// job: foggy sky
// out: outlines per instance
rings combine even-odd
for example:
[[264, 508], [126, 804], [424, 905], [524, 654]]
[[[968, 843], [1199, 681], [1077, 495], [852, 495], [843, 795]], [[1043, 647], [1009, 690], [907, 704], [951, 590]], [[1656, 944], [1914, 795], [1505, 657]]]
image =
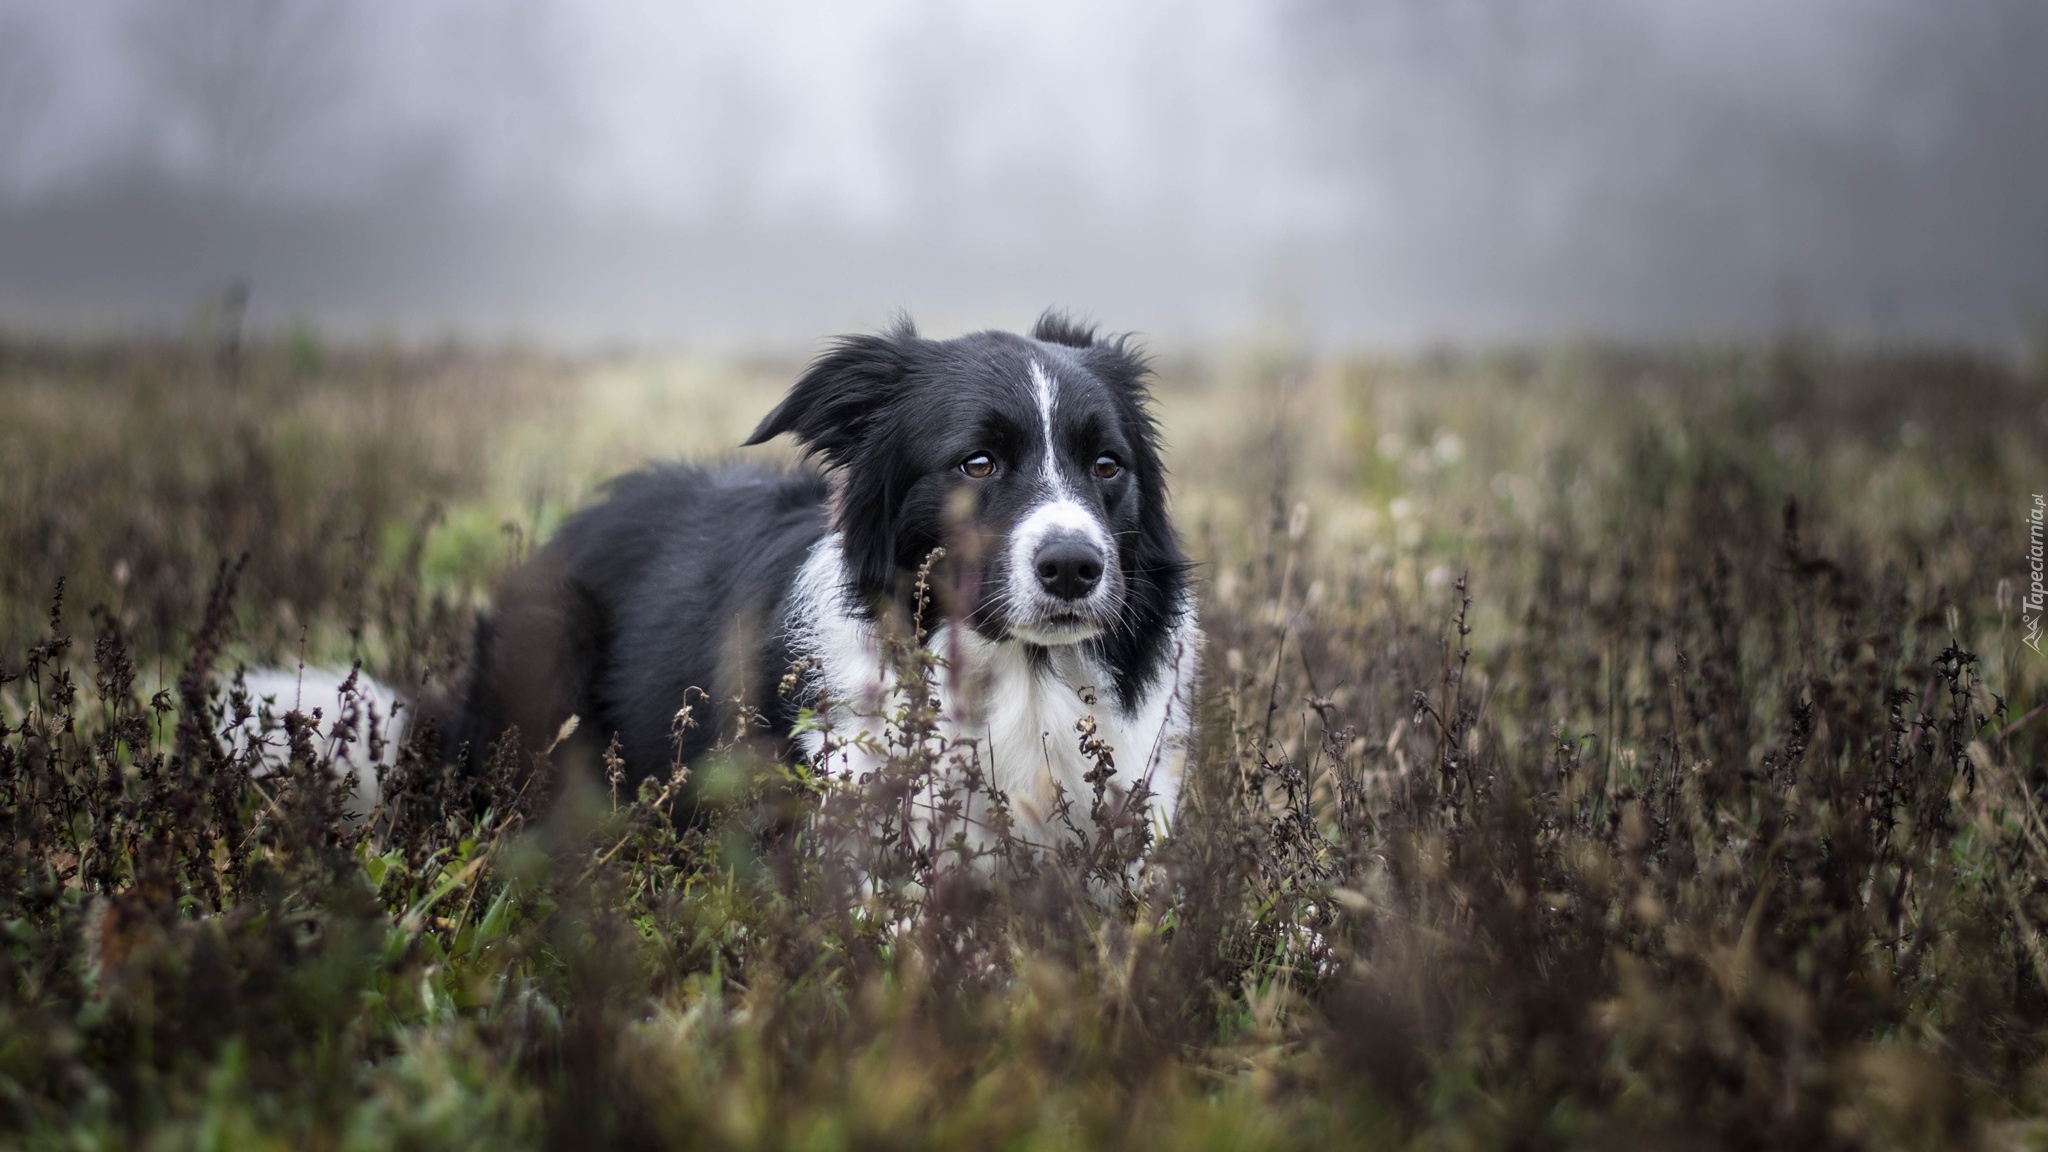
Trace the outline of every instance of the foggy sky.
[[1792, 321], [1863, 335], [2009, 341], [2048, 311], [2048, 5], [2035, 0], [1035, 0], [782, 0], [745, 4], [507, 0], [130, 0], [85, 4], [0, 0], [0, 328], [178, 326], [237, 278], [253, 286], [254, 321], [423, 337], [449, 333], [665, 344], [813, 338], [907, 309], [934, 329], [1021, 323], [1052, 302], [1171, 341], [1278, 328], [1340, 344], [1528, 336], [1755, 333]]

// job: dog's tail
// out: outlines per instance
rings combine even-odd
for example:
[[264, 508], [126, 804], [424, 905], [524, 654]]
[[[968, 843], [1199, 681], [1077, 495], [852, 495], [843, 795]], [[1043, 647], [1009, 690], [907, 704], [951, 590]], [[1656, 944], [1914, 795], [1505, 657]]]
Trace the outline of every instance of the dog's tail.
[[313, 722], [317, 750], [352, 779], [353, 789], [346, 813], [357, 822], [367, 819], [379, 802], [379, 769], [393, 766], [412, 719], [412, 704], [401, 693], [364, 675], [321, 668], [261, 668], [244, 671], [242, 678], [256, 713], [238, 725], [229, 720], [221, 735], [236, 750], [254, 748], [261, 775], [280, 771], [290, 755], [280, 722], [286, 713], [297, 711]]

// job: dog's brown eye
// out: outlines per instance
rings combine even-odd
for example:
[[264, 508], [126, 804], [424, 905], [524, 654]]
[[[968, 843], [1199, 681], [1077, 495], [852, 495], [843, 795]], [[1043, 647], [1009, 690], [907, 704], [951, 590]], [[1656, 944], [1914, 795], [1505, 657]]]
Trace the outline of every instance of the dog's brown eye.
[[962, 462], [959, 469], [970, 478], [983, 479], [991, 477], [997, 468], [993, 457], [986, 453], [975, 453]]
[[1122, 470], [1122, 465], [1112, 456], [1105, 454], [1098, 457], [1094, 465], [1094, 472], [1097, 477], [1103, 479], [1111, 479], [1117, 476]]

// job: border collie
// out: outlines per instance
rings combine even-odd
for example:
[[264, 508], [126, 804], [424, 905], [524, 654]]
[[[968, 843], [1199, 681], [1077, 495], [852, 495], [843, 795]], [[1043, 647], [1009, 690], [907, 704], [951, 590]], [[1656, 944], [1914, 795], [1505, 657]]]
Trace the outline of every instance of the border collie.
[[[1152, 825], [1162, 831], [1174, 813], [1189, 737], [1199, 640], [1185, 557], [1170, 521], [1144, 360], [1126, 344], [1048, 311], [1027, 336], [992, 330], [943, 341], [921, 338], [907, 320], [880, 334], [843, 337], [811, 364], [745, 443], [751, 447], [788, 433], [806, 452], [800, 468], [659, 466], [619, 478], [501, 586], [493, 613], [479, 621], [472, 676], [458, 698], [423, 701], [414, 722], [433, 722], [448, 760], [474, 763], [513, 733], [529, 753], [553, 747], [573, 716], [572, 753], [591, 763], [615, 740], [630, 783], [696, 760], [732, 722], [730, 701], [743, 700], [820, 770], [855, 779], [876, 767], [897, 689], [885, 653], [885, 631], [912, 611], [919, 570], [940, 549], [925, 639], [939, 658], [940, 733], [979, 763], [990, 784], [1009, 798], [1014, 830], [1028, 842], [1053, 833], [1060, 791], [1085, 810], [1093, 758], [1083, 752], [1078, 725], [1091, 716], [1125, 796], [1145, 781]], [[251, 686], [291, 703], [293, 688], [273, 676]], [[822, 709], [823, 727], [796, 723], [804, 708]]]

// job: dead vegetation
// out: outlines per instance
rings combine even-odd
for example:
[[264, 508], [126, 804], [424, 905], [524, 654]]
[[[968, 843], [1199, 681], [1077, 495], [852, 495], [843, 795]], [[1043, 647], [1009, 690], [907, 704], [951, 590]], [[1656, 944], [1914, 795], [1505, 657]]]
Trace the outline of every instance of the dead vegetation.
[[[27, 1146], [1400, 1147], [2031, 1147], [2048, 1137], [2048, 871], [2041, 658], [2022, 643], [2030, 485], [2040, 485], [2046, 390], [2037, 375], [1966, 353], [1849, 353], [1790, 341], [1774, 349], [1583, 349], [1318, 364], [1270, 354], [1167, 361], [1160, 386], [1182, 525], [1202, 561], [1208, 655], [1200, 749], [1180, 823], [1137, 870], [1147, 837], [1116, 821], [1114, 795], [1079, 796], [1072, 844], [964, 870], [897, 816], [949, 768], [919, 693], [906, 694], [890, 773], [869, 789], [810, 777], [737, 732], [685, 785], [715, 802], [697, 823], [672, 823], [660, 780], [634, 795], [502, 755], [472, 779], [408, 750], [386, 779], [379, 816], [351, 826], [331, 766], [337, 739], [372, 739], [370, 718], [285, 715], [234, 690], [238, 662], [340, 662], [408, 687], [454, 674], [471, 610], [506, 557], [633, 453], [691, 445], [638, 403], [653, 390], [687, 423], [691, 382], [773, 381], [773, 366], [640, 377], [635, 366], [255, 348], [233, 368], [180, 348], [0, 348], [4, 649], [0, 669], [0, 1140]], [[264, 776], [251, 749], [214, 735], [240, 711], [267, 711], [289, 769]], [[507, 470], [490, 446], [530, 444], [534, 424], [576, 449]]]

